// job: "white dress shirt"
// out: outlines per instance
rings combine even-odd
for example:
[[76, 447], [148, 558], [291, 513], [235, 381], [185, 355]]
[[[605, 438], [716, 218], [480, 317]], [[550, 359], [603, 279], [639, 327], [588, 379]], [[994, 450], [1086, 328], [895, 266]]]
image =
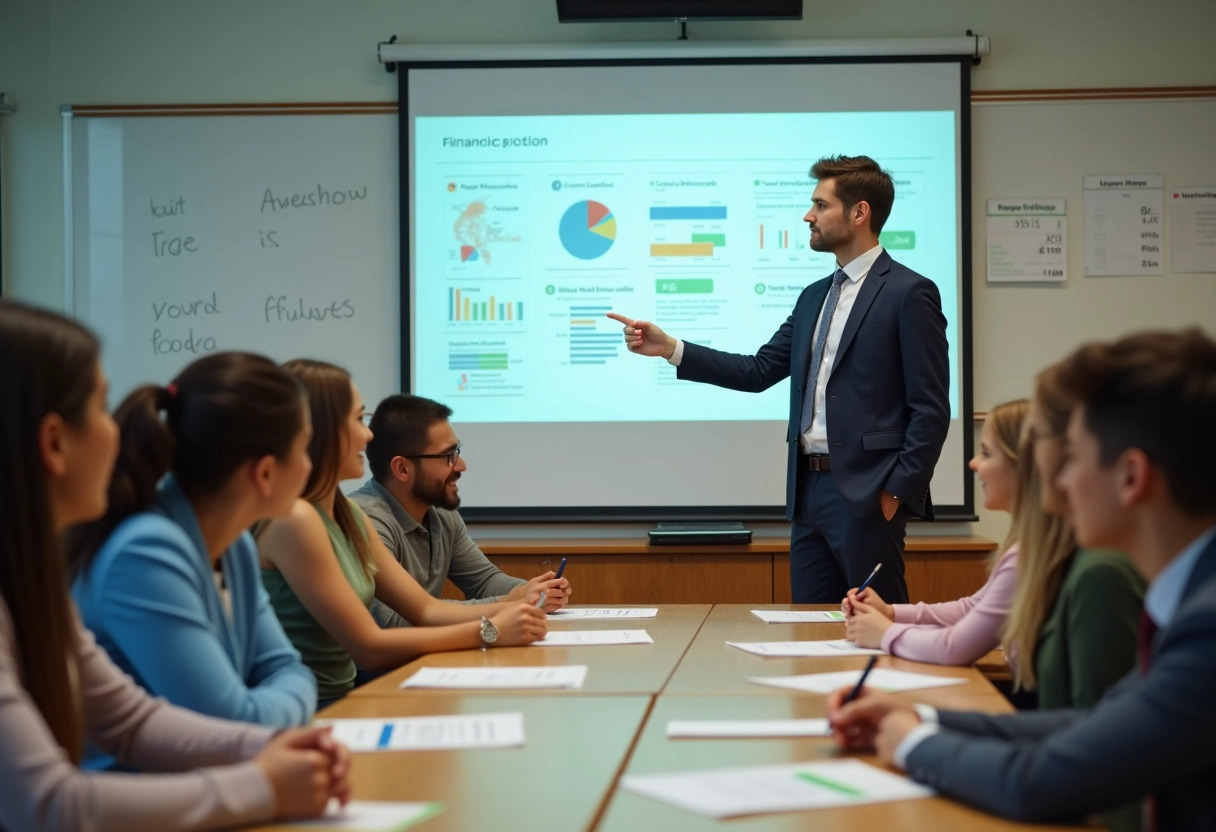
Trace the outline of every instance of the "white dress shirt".
[[[801, 436], [801, 446], [804, 453], [828, 453], [828, 435], [826, 415], [826, 388], [837, 354], [843, 332], [862, 284], [876, 260], [884, 250], [879, 244], [842, 267], [847, 279], [841, 283], [839, 299], [830, 324], [822, 358], [822, 366], [818, 375], [814, 395], [814, 415], [808, 430]], [[820, 317], [812, 334], [811, 344], [816, 343], [823, 320], [821, 306]]]
[[[831, 322], [823, 355], [823, 365], [817, 379], [814, 404], [814, 415], [811, 425], [801, 438], [802, 450], [806, 453], [828, 453], [827, 426], [825, 408], [827, 383], [834, 365], [842, 334], [862, 284], [874, 264], [884, 249], [879, 244], [842, 267], [847, 277], [840, 287], [840, 295]], [[684, 341], [678, 340], [672, 356], [667, 360], [672, 365], [679, 366], [683, 355]], [[817, 338], [822, 319], [816, 325], [811, 341], [812, 345]], [[791, 349], [796, 349], [799, 345], [791, 345]]]

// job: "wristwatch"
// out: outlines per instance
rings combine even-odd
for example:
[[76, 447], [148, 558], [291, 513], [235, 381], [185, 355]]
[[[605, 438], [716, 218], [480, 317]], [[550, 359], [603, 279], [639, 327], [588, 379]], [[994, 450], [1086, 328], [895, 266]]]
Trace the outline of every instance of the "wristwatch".
[[498, 629], [486, 616], [481, 616], [481, 622], [480, 635], [482, 642], [482, 650], [484, 651], [491, 646], [497, 641], [499, 633]]

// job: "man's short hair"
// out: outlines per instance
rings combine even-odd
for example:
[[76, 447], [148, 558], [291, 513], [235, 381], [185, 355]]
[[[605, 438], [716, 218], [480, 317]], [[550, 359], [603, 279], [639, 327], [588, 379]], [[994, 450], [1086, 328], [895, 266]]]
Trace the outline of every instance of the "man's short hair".
[[395, 456], [409, 457], [425, 452], [429, 431], [434, 424], [448, 419], [452, 414], [452, 409], [441, 403], [423, 397], [407, 394], [396, 394], [383, 399], [376, 408], [369, 426], [374, 436], [366, 447], [366, 456], [373, 476], [377, 481], [385, 482], [392, 478], [390, 463]]
[[861, 201], [867, 202], [870, 208], [870, 227], [875, 235], [879, 233], [890, 215], [894, 200], [894, 186], [890, 175], [874, 160], [867, 156], [842, 156], [822, 157], [811, 168], [810, 174], [815, 180], [834, 179], [835, 194], [842, 202], [846, 210], [850, 210]]
[[1162, 472], [1173, 501], [1180, 510], [1193, 515], [1206, 515], [1216, 511], [1216, 476], [1212, 475], [1216, 458], [1216, 342], [1195, 327], [1179, 332], [1153, 331], [1134, 334], [1109, 343], [1089, 343], [1060, 363], [1060, 385], [1084, 407], [1084, 426], [1097, 439], [1101, 463], [1107, 466], [1128, 448], [1140, 448]]

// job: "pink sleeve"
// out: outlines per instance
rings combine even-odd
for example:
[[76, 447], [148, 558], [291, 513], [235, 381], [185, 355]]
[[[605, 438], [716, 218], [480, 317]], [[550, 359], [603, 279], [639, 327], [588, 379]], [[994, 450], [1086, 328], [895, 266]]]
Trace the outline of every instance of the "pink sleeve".
[[1016, 585], [1017, 546], [1011, 546], [999, 559], [989, 579], [979, 591], [968, 598], [942, 604], [897, 605], [895, 623], [885, 632], [881, 645], [886, 652], [907, 659], [946, 665], [964, 665], [974, 662], [999, 644], [1000, 632], [1008, 613]]
[[[7, 610], [0, 602], [0, 828], [16, 830], [79, 830], [83, 832], [144, 832], [178, 830], [208, 830], [268, 820], [273, 816], [274, 796], [265, 774], [252, 762], [199, 769], [186, 774], [155, 775], [84, 772], [72, 763], [57, 742], [21, 683]], [[270, 736], [267, 730], [200, 717], [153, 699], [122, 674], [94, 644], [92, 636], [81, 627], [78, 664], [85, 719], [90, 738], [141, 766], [181, 768], [246, 760]]]

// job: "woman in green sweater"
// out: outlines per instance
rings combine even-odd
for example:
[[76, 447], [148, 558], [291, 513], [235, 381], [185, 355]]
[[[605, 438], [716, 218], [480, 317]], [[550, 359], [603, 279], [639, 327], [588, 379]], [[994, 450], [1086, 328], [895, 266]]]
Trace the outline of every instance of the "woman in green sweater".
[[[1037, 691], [1040, 709], [1090, 708], [1111, 686], [1136, 666], [1139, 625], [1146, 583], [1124, 554], [1111, 551], [1078, 549], [1067, 515], [1069, 508], [1063, 491], [1056, 484], [1069, 459], [1064, 436], [1073, 404], [1058, 391], [1054, 367], [1039, 373], [1027, 421], [1021, 457], [1033, 454], [1034, 464], [1019, 466], [1019, 502], [1028, 509], [1018, 513], [1018, 527], [1010, 532], [1021, 543], [1017, 585], [1003, 641], [1014, 675], [1014, 690]], [[1101, 824], [1115, 832], [1137, 832], [1140, 827], [1140, 806], [1136, 803], [1102, 814]]]

